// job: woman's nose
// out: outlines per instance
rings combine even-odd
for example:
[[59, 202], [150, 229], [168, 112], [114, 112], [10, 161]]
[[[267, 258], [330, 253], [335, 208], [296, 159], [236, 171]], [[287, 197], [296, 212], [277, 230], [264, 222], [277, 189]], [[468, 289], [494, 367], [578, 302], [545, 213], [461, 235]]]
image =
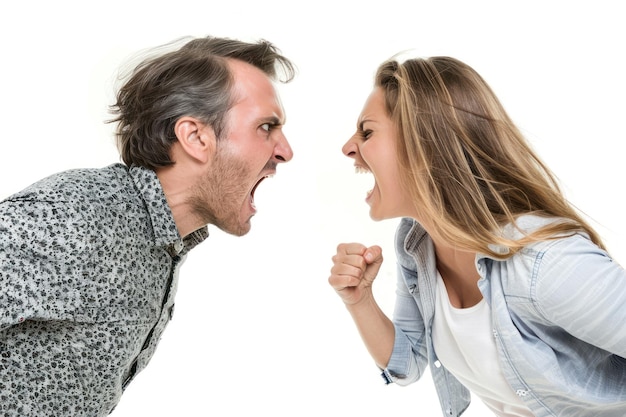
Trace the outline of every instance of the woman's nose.
[[356, 156], [357, 150], [357, 146], [354, 139], [354, 135], [343, 145], [342, 150], [343, 154], [348, 157], [354, 158]]

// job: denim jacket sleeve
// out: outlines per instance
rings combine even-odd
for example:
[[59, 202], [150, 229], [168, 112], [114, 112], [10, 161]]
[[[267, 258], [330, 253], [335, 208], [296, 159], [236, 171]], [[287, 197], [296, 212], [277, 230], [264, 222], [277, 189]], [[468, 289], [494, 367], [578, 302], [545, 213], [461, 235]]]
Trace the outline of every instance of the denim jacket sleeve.
[[385, 373], [389, 379], [399, 385], [407, 385], [419, 379], [422, 375], [428, 363], [424, 321], [413, 297], [403, 280], [403, 275], [413, 272], [398, 266], [398, 279], [393, 320], [395, 331], [395, 338], [393, 350]]
[[393, 382], [399, 385], [407, 385], [419, 379], [428, 365], [428, 359], [425, 324], [421, 309], [416, 300], [418, 289], [415, 259], [404, 251], [404, 239], [411, 228], [411, 222], [405, 219], [401, 222], [396, 235], [396, 248], [398, 265], [396, 299], [393, 316], [393, 321], [395, 329], [395, 336], [394, 347], [388, 365], [383, 374], [388, 382]]
[[603, 251], [582, 235], [575, 235], [570, 237], [553, 241], [536, 261], [531, 297], [534, 301], [536, 310], [546, 321], [562, 328], [573, 336], [590, 344], [622, 357], [626, 357], [626, 307], [626, 271]]

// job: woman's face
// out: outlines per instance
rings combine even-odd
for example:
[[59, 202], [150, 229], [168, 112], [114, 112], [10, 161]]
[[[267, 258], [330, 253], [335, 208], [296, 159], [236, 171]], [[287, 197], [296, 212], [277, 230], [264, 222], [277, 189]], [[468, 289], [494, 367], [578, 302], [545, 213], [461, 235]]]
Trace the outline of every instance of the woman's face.
[[376, 86], [367, 100], [357, 122], [357, 131], [346, 143], [341, 150], [347, 156], [354, 159], [357, 172], [369, 172], [373, 174], [375, 182], [373, 189], [368, 192], [365, 200], [370, 206], [370, 217], [375, 220], [380, 220], [398, 217], [415, 217], [415, 209], [407, 192], [404, 191], [401, 185], [396, 148], [398, 136], [396, 127], [387, 114], [385, 107], [384, 91]]

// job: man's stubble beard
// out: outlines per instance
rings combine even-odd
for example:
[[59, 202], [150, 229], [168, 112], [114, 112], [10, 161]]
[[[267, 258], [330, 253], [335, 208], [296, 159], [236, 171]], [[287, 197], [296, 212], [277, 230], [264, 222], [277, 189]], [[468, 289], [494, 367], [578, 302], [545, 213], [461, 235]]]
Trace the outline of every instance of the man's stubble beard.
[[242, 223], [240, 217], [242, 206], [247, 197], [249, 190], [249, 185], [241, 182], [250, 177], [250, 170], [246, 163], [229, 156], [218, 148], [218, 152], [208, 173], [199, 183], [195, 185], [191, 196], [188, 201], [194, 215], [198, 217], [203, 224], [212, 224], [227, 233], [237, 236], [244, 236], [250, 229], [250, 223], [248, 219]]

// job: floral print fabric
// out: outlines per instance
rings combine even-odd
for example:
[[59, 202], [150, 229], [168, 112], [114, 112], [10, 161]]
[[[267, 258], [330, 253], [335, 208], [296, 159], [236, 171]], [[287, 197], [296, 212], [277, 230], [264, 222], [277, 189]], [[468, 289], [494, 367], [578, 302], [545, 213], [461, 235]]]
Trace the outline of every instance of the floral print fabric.
[[126, 385], [150, 360], [173, 310], [178, 268], [189, 250], [208, 236], [206, 226], [181, 240], [156, 174], [148, 169], [115, 164], [101, 169], [71, 170], [53, 175], [0, 202], [0, 416], [16, 416], [104, 416], [109, 414], [118, 402]]

